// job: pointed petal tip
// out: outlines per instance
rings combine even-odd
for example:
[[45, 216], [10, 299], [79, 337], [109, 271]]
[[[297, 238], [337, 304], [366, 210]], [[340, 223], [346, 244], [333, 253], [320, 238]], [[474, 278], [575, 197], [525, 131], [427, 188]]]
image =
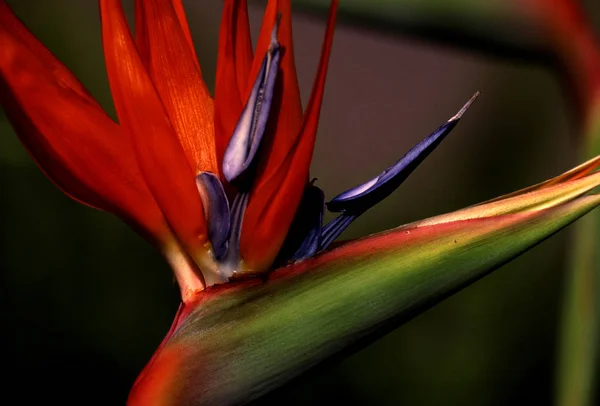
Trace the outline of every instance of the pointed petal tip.
[[475, 93], [453, 117], [449, 120], [447, 121], [457, 121], [461, 119], [462, 117], [475, 101], [480, 95], [481, 93], [480, 91], [476, 91]]
[[454, 116], [422, 141], [409, 150], [401, 159], [371, 180], [338, 195], [327, 203], [328, 210], [333, 212], [352, 211], [356, 214], [360, 214], [370, 208], [393, 192], [412, 172], [441, 142], [454, 128], [459, 120], [479, 96], [481, 92], [477, 91]]
[[401, 159], [374, 178], [362, 184], [340, 194], [327, 203], [328, 210], [334, 212], [348, 212], [354, 214], [361, 214], [388, 196], [401, 185], [404, 181], [444, 139], [455, 127], [460, 118], [477, 97], [479, 93], [476, 93], [461, 109], [456, 115], [441, 126], [423, 140], [411, 148]]
[[278, 35], [280, 24], [282, 18], [282, 14], [283, 13], [279, 12], [276, 17], [275, 22], [273, 28], [271, 32], [271, 39], [270, 48], [274, 46], [279, 46], [278, 37]]

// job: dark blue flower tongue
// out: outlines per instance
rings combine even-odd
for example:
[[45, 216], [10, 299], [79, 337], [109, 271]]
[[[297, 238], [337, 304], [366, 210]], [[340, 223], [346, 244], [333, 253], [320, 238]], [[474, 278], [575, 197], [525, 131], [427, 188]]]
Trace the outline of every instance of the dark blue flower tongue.
[[223, 160], [223, 173], [227, 181], [238, 185], [250, 179], [248, 172], [252, 168], [263, 137], [268, 119], [274, 91], [277, 74], [279, 69], [280, 53], [280, 48], [277, 38], [277, 31], [279, 24], [279, 17], [272, 31], [271, 44], [264, 58], [250, 95], [225, 152]]
[[218, 177], [209, 172], [203, 172], [196, 176], [196, 183], [201, 199], [208, 228], [208, 234], [213, 248], [215, 259], [220, 259], [226, 254], [228, 246], [228, 240], [230, 228], [230, 212], [228, 200], [222, 185]]
[[329, 211], [343, 213], [323, 228], [320, 249], [324, 249], [338, 237], [345, 228], [360, 215], [391, 194], [442, 141], [456, 125], [466, 111], [479, 95], [478, 91], [471, 98], [459, 111], [456, 115], [422, 141], [416, 145], [403, 157], [392, 166], [383, 171], [380, 175], [354, 188], [340, 194], [326, 204]]
[[283, 265], [290, 261], [296, 261], [311, 257], [319, 250], [320, 244], [324, 210], [325, 208], [323, 191], [318, 187], [313, 184], [314, 181], [306, 186], [301, 200], [285, 241], [275, 262], [278, 264]]

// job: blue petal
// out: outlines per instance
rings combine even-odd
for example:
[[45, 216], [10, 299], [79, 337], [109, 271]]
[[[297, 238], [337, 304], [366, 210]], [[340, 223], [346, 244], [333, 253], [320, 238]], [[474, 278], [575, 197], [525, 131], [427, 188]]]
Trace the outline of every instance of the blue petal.
[[327, 249], [332, 242], [359, 216], [355, 214], [351, 214], [343, 213], [327, 224], [323, 229], [321, 235], [321, 241], [319, 245], [319, 251]]
[[335, 212], [344, 212], [359, 215], [385, 198], [395, 190], [416, 168], [441, 142], [451, 131], [456, 125], [464, 113], [478, 96], [478, 91], [461, 109], [455, 116], [422, 141], [416, 145], [403, 157], [392, 166], [383, 171], [380, 175], [369, 181], [340, 194], [327, 203], [328, 210]]
[[276, 263], [280, 264], [284, 264], [291, 261], [296, 261], [311, 257], [319, 250], [324, 209], [324, 193], [320, 188], [311, 183], [305, 189], [300, 203], [283, 245], [281, 249]]
[[243, 216], [246, 208], [249, 196], [249, 193], [245, 192], [241, 192], [236, 195], [233, 202], [230, 213], [231, 221], [231, 225], [228, 243], [228, 250], [225, 257], [222, 259], [223, 269], [228, 269], [230, 273], [226, 276], [230, 276], [237, 267], [240, 260], [240, 253], [239, 246], [243, 220]]
[[324, 250], [360, 215], [392, 193], [412, 172], [441, 142], [452, 130], [466, 111], [478, 96], [478, 91], [459, 111], [459, 112], [425, 139], [416, 145], [402, 158], [375, 178], [337, 196], [327, 203], [327, 208], [333, 212], [343, 212], [339, 216], [326, 225], [322, 230], [319, 250]]
[[223, 163], [223, 173], [228, 182], [243, 181], [248, 178], [247, 173], [249, 168], [253, 167], [265, 130], [268, 119], [279, 67], [280, 53], [280, 47], [276, 37], [279, 19], [273, 29], [271, 43], [269, 49], [263, 60], [261, 67], [254, 84], [251, 93], [224, 154]]
[[208, 233], [213, 249], [215, 258], [219, 259], [223, 257], [227, 251], [230, 226], [230, 216], [228, 200], [220, 180], [213, 174], [209, 172], [203, 172], [196, 176], [196, 184], [201, 198], [208, 227]]

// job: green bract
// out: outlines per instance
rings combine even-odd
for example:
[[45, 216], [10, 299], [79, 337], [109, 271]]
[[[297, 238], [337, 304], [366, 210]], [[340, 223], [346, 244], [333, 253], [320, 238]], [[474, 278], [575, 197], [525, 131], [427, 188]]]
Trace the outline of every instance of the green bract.
[[[130, 396], [130, 405], [175, 405], [240, 404], [262, 395], [344, 349], [373, 340], [527, 250], [600, 204], [600, 195], [577, 196], [600, 184], [600, 175], [596, 173], [531, 192], [503, 200], [497, 200], [468, 209], [469, 215], [447, 221], [451, 214], [414, 223], [346, 244], [309, 260], [276, 270], [266, 281], [253, 280], [205, 290], [197, 303], [187, 306], [176, 320], [174, 328], [135, 385]], [[510, 206], [514, 199], [521, 201], [505, 214], [492, 214], [498, 205]], [[529, 204], [534, 196], [538, 196], [538, 204]]]

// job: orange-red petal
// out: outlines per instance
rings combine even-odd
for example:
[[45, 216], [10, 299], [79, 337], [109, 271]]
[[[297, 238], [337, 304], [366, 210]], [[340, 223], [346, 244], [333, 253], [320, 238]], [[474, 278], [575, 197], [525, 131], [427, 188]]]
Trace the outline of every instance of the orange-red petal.
[[250, 35], [246, 0], [225, 0], [220, 30], [215, 89], [215, 137], [219, 169], [221, 168], [223, 156], [246, 101], [244, 98], [252, 63], [252, 47]]
[[[176, 2], [179, 16], [171, 0], [139, 0], [135, 2], [137, 22], [136, 26], [141, 34], [137, 44], [149, 75], [181, 144], [191, 168], [196, 173], [207, 171], [218, 173], [215, 144], [214, 119], [214, 108], [212, 99], [202, 78], [193, 49], [190, 45], [191, 39], [180, 3]], [[186, 27], [181, 26], [182, 17]]]
[[[147, 66], [148, 60], [148, 48], [149, 44], [148, 40], [147, 27], [144, 20], [144, 12], [143, 8], [145, 0], [135, 0], [135, 34], [136, 44], [144, 65]], [[186, 17], [184, 8], [181, 0], [171, 0], [173, 7], [182, 30], [191, 52], [193, 55], [195, 64], [200, 71], [200, 67]]]
[[46, 65], [46, 70], [54, 75], [57, 81], [61, 83], [88, 100], [92, 104], [99, 105], [89, 92], [71, 72], [44, 46], [14, 14], [7, 4], [5, 0], [0, 0], [0, 24], [6, 28], [12, 35], [20, 41], [21, 45], [26, 47], [37, 57], [36, 59]]
[[187, 43], [193, 56], [193, 59], [199, 71], [200, 67], [199, 61], [196, 54], [194, 45], [188, 23], [184, 8], [181, 0], [171, 0], [174, 9], [179, 22], [182, 29]]
[[303, 192], [308, 176], [315, 140], [332, 42], [338, 2], [333, 0], [330, 12], [317, 74], [303, 120], [294, 143], [279, 166], [269, 168], [270, 177], [261, 177], [251, 192], [248, 206], [245, 213], [240, 244], [241, 255], [249, 272], [262, 271], [269, 267], [277, 254], [285, 238]]
[[21, 141], [40, 167], [52, 181], [68, 195], [81, 202], [117, 214], [152, 240], [162, 240], [169, 232], [167, 225], [141, 174], [128, 136], [109, 118], [74, 75], [40, 43], [12, 12], [4, 1], [0, 1], [0, 99], [7, 116]]
[[147, 25], [145, 24], [144, 11], [144, 0], [135, 0], [134, 13], [134, 21], [135, 41], [139, 56], [144, 66], [148, 69], [149, 59], [149, 41], [147, 29]]
[[206, 223], [200, 198], [195, 185], [194, 174], [187, 162], [184, 151], [179, 143], [161, 102], [138, 54], [124, 16], [120, 0], [100, 0], [103, 42], [107, 69], [114, 102], [121, 125], [131, 134], [137, 159], [145, 179], [153, 195], [178, 238], [192, 256], [204, 251], [203, 247], [207, 242]]

